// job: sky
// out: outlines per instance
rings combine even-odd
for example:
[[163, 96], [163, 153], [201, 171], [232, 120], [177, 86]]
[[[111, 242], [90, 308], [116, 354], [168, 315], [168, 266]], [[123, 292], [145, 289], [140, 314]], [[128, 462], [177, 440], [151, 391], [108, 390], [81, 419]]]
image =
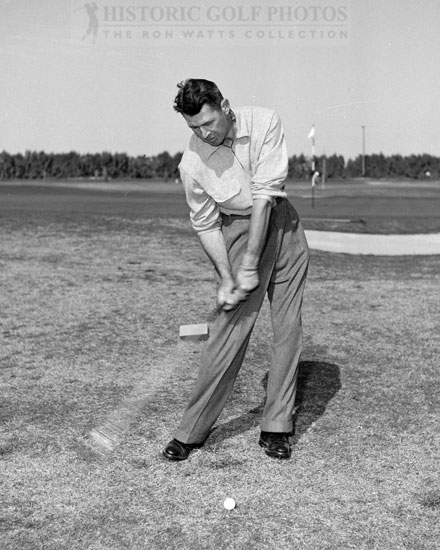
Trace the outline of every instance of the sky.
[[0, 0], [0, 151], [23, 152], [27, 150], [90, 153], [105, 151], [151, 156], [166, 150], [173, 154], [185, 148], [191, 132], [173, 106], [177, 83], [188, 77], [214, 80], [233, 106], [259, 105], [275, 109], [282, 117], [289, 154], [310, 154], [311, 140], [307, 137], [314, 123], [316, 154], [340, 154], [349, 159], [361, 154], [364, 142], [366, 154], [440, 154], [440, 2], [436, 0], [197, 0], [97, 0], [94, 6], [81, 0]]

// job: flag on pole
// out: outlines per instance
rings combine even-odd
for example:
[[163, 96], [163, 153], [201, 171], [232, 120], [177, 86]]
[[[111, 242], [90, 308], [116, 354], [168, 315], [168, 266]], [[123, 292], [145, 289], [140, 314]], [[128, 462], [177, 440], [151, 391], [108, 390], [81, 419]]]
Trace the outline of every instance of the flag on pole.
[[312, 174], [311, 178], [312, 198], [312, 207], [314, 210], [315, 196], [315, 185], [319, 174], [316, 169], [315, 156], [315, 124], [313, 124], [311, 129], [308, 135], [308, 139], [312, 140], [311, 141], [311, 162]]

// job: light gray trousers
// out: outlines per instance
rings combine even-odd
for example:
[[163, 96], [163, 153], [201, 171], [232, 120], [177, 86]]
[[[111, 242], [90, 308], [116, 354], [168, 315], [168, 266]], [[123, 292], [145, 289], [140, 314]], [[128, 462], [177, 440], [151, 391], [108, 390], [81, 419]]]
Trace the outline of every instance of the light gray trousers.
[[[297, 371], [302, 345], [301, 306], [309, 259], [307, 242], [297, 213], [287, 199], [278, 199], [271, 212], [267, 240], [259, 265], [260, 285], [237, 308], [229, 312], [221, 311], [213, 324], [210, 338], [207, 342], [202, 354], [202, 363], [191, 399], [174, 438], [185, 443], [200, 443], [205, 440], [225, 405], [243, 361], [251, 333], [267, 292], [270, 304], [273, 335], [271, 364], [269, 372], [266, 401], [261, 421], [261, 430], [272, 432], [291, 432], [293, 428], [293, 415], [297, 382]], [[246, 249], [249, 224], [249, 217], [230, 216], [224, 215], [222, 228], [232, 268], [236, 272]]]

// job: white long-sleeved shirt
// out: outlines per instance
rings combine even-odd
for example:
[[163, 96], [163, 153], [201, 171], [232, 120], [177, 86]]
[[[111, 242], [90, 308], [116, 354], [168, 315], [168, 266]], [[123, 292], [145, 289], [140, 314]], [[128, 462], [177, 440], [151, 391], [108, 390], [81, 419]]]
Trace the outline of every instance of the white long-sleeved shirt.
[[284, 184], [288, 169], [288, 157], [281, 120], [276, 112], [262, 107], [243, 107], [234, 110], [236, 121], [236, 137], [231, 148], [224, 145], [212, 146], [193, 135], [179, 165], [180, 173], [190, 211], [190, 217], [194, 230], [200, 233], [221, 229], [221, 213], [232, 214], [251, 214], [253, 198], [263, 198], [271, 202], [277, 197], [285, 197]]

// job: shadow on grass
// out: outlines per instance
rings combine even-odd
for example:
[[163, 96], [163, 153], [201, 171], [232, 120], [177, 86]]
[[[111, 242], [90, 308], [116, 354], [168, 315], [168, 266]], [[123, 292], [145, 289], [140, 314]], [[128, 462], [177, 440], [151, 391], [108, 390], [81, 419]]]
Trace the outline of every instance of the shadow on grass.
[[340, 368], [336, 364], [319, 361], [304, 361], [299, 364], [297, 395], [295, 404], [296, 410], [294, 416], [294, 431], [292, 442], [296, 444], [301, 437], [325, 412], [327, 405], [341, 388], [340, 375]]
[[[292, 438], [294, 444], [298, 442], [301, 437], [325, 412], [327, 405], [341, 388], [340, 375], [340, 369], [336, 364], [319, 361], [301, 361], [298, 368], [298, 383], [294, 417], [294, 432]], [[250, 430], [259, 425], [265, 402], [243, 415], [215, 427], [208, 440], [206, 446], [210, 446]], [[266, 391], [268, 374], [261, 380]]]

